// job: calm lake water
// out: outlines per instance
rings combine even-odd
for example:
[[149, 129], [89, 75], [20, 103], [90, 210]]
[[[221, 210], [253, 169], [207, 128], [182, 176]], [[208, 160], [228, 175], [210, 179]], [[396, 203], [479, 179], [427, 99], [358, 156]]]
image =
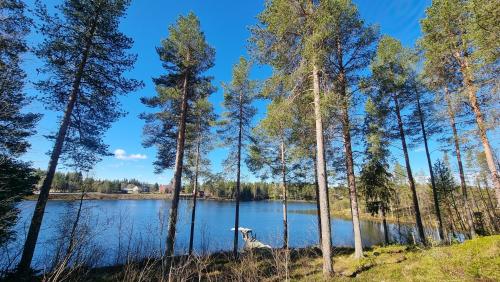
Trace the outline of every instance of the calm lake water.
[[[117, 254], [129, 250], [135, 250], [144, 255], [158, 253], [164, 248], [170, 201], [166, 200], [88, 200], [83, 202], [83, 209], [81, 223], [84, 227], [79, 234], [85, 233], [103, 254], [99, 263], [103, 265], [118, 262], [124, 258]], [[223, 201], [199, 200], [197, 207], [194, 247], [197, 254], [222, 250], [231, 250], [233, 234], [230, 230], [234, 224], [234, 202]], [[240, 226], [253, 229], [258, 240], [273, 246], [282, 246], [282, 206], [280, 201], [260, 201], [258, 202], [243, 202], [240, 206]], [[54, 252], [61, 229], [70, 227], [76, 215], [77, 201], [48, 201], [47, 208], [35, 253], [34, 264], [41, 269]], [[303, 247], [317, 244], [318, 238], [316, 216], [305, 212], [316, 208], [314, 203], [290, 202], [289, 207], [289, 242], [291, 247]], [[188, 247], [191, 212], [191, 201], [181, 200], [176, 243], [176, 254], [185, 253]], [[352, 221], [332, 217], [332, 238], [334, 246], [353, 246]], [[21, 203], [21, 218], [17, 226], [19, 240], [10, 245], [10, 256], [21, 247], [35, 204], [34, 200]], [[361, 221], [362, 240], [365, 246], [383, 243], [383, 228], [381, 223], [369, 221]], [[397, 225], [389, 224], [391, 240], [397, 240], [398, 229]], [[406, 235], [413, 227], [403, 226]], [[240, 236], [240, 246], [244, 245]]]

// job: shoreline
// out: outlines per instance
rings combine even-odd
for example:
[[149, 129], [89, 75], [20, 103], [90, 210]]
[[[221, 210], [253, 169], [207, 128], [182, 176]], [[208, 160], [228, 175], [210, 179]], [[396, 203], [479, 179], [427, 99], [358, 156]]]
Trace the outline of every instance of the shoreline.
[[[164, 199], [168, 200], [172, 199], [171, 194], [153, 193], [126, 194], [116, 193], [109, 193], [111, 194], [96, 192], [86, 192], [83, 200], [153, 200], [151, 199], [160, 200]], [[51, 192], [48, 199], [56, 201], [69, 201], [80, 200], [81, 196], [81, 192], [69, 193]], [[207, 197], [198, 197], [197, 200], [224, 201], [234, 201], [234, 199], [225, 198]], [[38, 198], [38, 194], [33, 194], [25, 197], [24, 196], [24, 200], [31, 201], [36, 201]], [[304, 200], [290, 200], [289, 198], [288, 202], [307, 203], [313, 203], [316, 201]], [[240, 201], [240, 202], [263, 201], [283, 201], [279, 199], [265, 199], [261, 200]], [[189, 197], [181, 196], [181, 199], [192, 199]]]
[[[84, 200], [140, 200], [163, 199], [170, 199], [171, 197], [166, 194], [154, 193], [130, 194], [110, 194], [95, 192], [89, 192], [84, 194]], [[76, 193], [57, 193], [51, 192], [48, 199], [55, 201], [73, 201], [80, 200], [82, 194], [78, 192]], [[24, 197], [24, 200], [31, 201], [36, 201], [38, 198], [38, 194], [35, 194]]]

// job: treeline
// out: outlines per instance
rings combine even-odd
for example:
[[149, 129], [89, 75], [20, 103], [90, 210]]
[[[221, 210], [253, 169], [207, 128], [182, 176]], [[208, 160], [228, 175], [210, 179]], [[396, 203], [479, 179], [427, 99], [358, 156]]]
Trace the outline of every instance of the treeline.
[[[240, 185], [240, 194], [239, 196], [241, 201], [268, 200], [280, 200], [283, 196], [281, 187], [279, 183], [261, 182], [242, 182]], [[235, 193], [236, 181], [229, 181], [222, 178], [217, 179], [209, 179], [201, 185], [201, 189], [207, 194], [213, 197], [221, 199], [235, 199]], [[287, 192], [291, 200], [303, 200], [310, 201], [315, 200], [315, 193], [314, 186], [310, 184], [299, 184], [295, 185], [290, 185]]]
[[[421, 21], [422, 35], [415, 46], [405, 46], [397, 39], [381, 33], [377, 26], [366, 23], [353, 2], [348, 0], [268, 0], [250, 30], [249, 59], [242, 56], [234, 65], [231, 80], [222, 84], [224, 98], [222, 115], [217, 116], [209, 98], [217, 89], [207, 72], [215, 65], [215, 50], [207, 41], [199, 19], [194, 13], [179, 17], [168, 28], [168, 35], [155, 50], [165, 71], [153, 80], [157, 94], [139, 99], [151, 110], [138, 116], [145, 121], [143, 146], [156, 148], [155, 170], [158, 174], [169, 168], [174, 171], [165, 256], [170, 263], [173, 256], [180, 194], [183, 188], [193, 192], [189, 255], [192, 251], [196, 211], [196, 197], [200, 188], [235, 201], [233, 256], [238, 257], [239, 204], [241, 200], [279, 198], [283, 201], [283, 249], [288, 250], [287, 200], [296, 196], [316, 200], [324, 274], [332, 275], [330, 207], [347, 202], [353, 226], [355, 259], [363, 257], [360, 222], [360, 210], [381, 216], [388, 244], [386, 218], [392, 214], [409, 213], [416, 225], [415, 242], [430, 245], [424, 226], [435, 222], [440, 242], [447, 243], [458, 229], [469, 239], [483, 232], [499, 232], [497, 211], [500, 201], [500, 180], [494, 145], [490, 140], [498, 125], [498, 4], [488, 0], [433, 0]], [[118, 98], [144, 87], [142, 82], [125, 76], [134, 66], [137, 56], [129, 53], [134, 41], [118, 29], [131, 1], [99, 0], [63, 0], [54, 13], [38, 0], [32, 14], [41, 23], [35, 27], [44, 39], [35, 46], [28, 46], [25, 39], [33, 25], [22, 0], [5, 0], [0, 3], [2, 19], [0, 49], [1, 106], [0, 153], [2, 200], [2, 232], [8, 240], [14, 235], [10, 231], [17, 217], [16, 204], [38, 181], [33, 169], [18, 158], [29, 148], [29, 138], [40, 115], [22, 111], [28, 101], [23, 91], [26, 75], [21, 67], [22, 55], [31, 49], [42, 63], [39, 79], [34, 84], [47, 109], [63, 113], [56, 132], [47, 137], [53, 142], [48, 168], [40, 185], [40, 192], [17, 271], [28, 275], [50, 189], [77, 187], [80, 175], [58, 175], [56, 171], [59, 161], [76, 171], [88, 171], [109, 152], [102, 136], [112, 123], [123, 115]], [[409, 157], [412, 148], [423, 148], [429, 179], [428, 186], [418, 185]], [[209, 153], [217, 144], [228, 148], [224, 177], [211, 179]], [[262, 82], [249, 78], [253, 64], [270, 65], [273, 74]], [[267, 183], [241, 183], [241, 169], [243, 165]], [[452, 151], [457, 185], [450, 164], [432, 155], [436, 151]], [[255, 124], [256, 100], [266, 100], [266, 115]], [[105, 181], [104, 191], [116, 191], [116, 183]], [[345, 187], [336, 198], [332, 183]]]
[[[89, 192], [112, 193], [122, 193], [124, 188], [125, 188], [129, 185], [134, 185], [139, 187], [146, 188], [150, 192], [158, 192], [159, 188], [159, 183], [152, 184], [137, 180], [137, 179], [106, 180], [95, 179], [92, 177], [85, 177], [82, 172], [56, 172], [50, 189], [53, 191], [70, 193], [79, 192]], [[43, 183], [46, 172], [42, 170], [36, 170], [35, 173], [39, 180], [36, 186], [40, 187]]]

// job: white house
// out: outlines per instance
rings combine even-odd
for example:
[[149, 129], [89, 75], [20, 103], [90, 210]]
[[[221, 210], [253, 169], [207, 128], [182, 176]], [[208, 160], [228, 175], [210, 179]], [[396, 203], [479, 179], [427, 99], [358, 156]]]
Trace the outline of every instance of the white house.
[[131, 194], [135, 194], [144, 192], [144, 189], [141, 187], [133, 184], [129, 184], [121, 190], [125, 193]]

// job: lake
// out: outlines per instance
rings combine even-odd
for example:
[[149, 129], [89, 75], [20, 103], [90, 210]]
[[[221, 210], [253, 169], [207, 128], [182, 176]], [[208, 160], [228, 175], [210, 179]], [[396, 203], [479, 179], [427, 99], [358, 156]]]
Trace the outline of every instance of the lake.
[[[96, 246], [103, 253], [98, 264], [105, 265], [123, 261], [125, 252], [147, 255], [159, 254], [164, 248], [170, 204], [170, 200], [85, 200], [83, 204], [81, 227], [78, 234]], [[233, 232], [229, 230], [234, 226], [234, 213], [235, 203], [230, 201], [199, 200], [197, 207], [194, 246], [196, 253], [205, 253], [232, 249]], [[61, 230], [70, 230], [76, 214], [79, 201], [48, 201], [35, 255], [33, 265], [38, 268], [43, 268], [45, 263], [53, 254], [61, 237]], [[278, 247], [282, 245], [282, 205], [280, 201], [254, 201], [240, 203], [240, 227], [252, 228], [259, 241]], [[289, 234], [289, 243], [291, 247], [303, 247], [317, 244], [318, 239], [316, 215], [306, 211], [315, 210], [315, 203], [290, 202], [288, 206]], [[192, 201], [181, 199], [175, 248], [176, 254], [186, 253], [188, 246]], [[353, 246], [352, 221], [332, 217], [332, 239], [334, 246]], [[19, 239], [10, 245], [10, 255], [20, 249], [35, 205], [35, 201], [25, 201], [20, 204], [21, 211], [20, 219], [16, 227]], [[361, 221], [362, 240], [365, 247], [384, 242], [382, 223], [372, 221]], [[391, 240], [398, 240], [398, 225], [389, 224]], [[403, 226], [405, 234], [414, 228], [410, 226]], [[243, 247], [241, 235], [239, 242]]]

